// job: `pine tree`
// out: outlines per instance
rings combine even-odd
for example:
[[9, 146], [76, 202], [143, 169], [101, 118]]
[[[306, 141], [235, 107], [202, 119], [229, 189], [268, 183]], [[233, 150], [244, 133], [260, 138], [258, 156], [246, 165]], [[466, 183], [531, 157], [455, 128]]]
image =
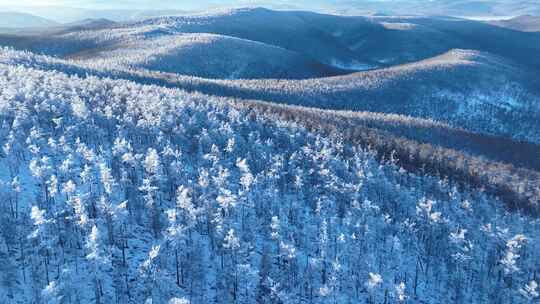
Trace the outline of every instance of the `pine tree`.
[[108, 250], [104, 244], [98, 227], [94, 225], [92, 228], [90, 233], [87, 238], [86, 245], [88, 252], [86, 258], [89, 262], [94, 284], [94, 297], [95, 303], [106, 303], [112, 300], [109, 292], [110, 280], [108, 273], [110, 270], [111, 264], [111, 258]]

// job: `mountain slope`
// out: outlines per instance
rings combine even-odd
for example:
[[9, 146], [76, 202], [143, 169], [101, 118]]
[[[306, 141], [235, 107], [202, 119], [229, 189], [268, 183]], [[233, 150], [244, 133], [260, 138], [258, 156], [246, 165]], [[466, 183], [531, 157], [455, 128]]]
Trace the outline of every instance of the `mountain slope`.
[[317, 22], [306, 20], [303, 13], [271, 11], [259, 8], [256, 9], [242, 9], [216, 14], [196, 16], [166, 17], [142, 21], [139, 25], [150, 26], [158, 25], [168, 31], [179, 32], [202, 32], [219, 34], [262, 42], [305, 54], [315, 59], [328, 64], [335, 62], [344, 66], [353, 64], [355, 60], [362, 64], [370, 64], [362, 56], [358, 56], [341, 43], [333, 34], [331, 28], [325, 29], [325, 25], [338, 21], [337, 27], [356, 27], [358, 31], [363, 31], [362, 27], [377, 27], [364, 19], [342, 20], [338, 17], [320, 15], [322, 19]]
[[506, 20], [494, 21], [490, 22], [491, 24], [511, 29], [520, 31], [529, 32], [540, 32], [540, 16], [523, 15], [510, 19]]
[[[257, 297], [302, 302], [311, 298], [319, 303], [398, 300], [402, 295], [430, 303], [448, 302], [458, 298], [468, 302], [478, 298], [498, 299], [502, 302], [519, 302], [523, 297], [519, 290], [530, 283], [530, 277], [540, 263], [538, 255], [526, 253], [538, 251], [540, 223], [526, 215], [509, 212], [496, 197], [444, 179], [407, 172], [392, 160], [380, 162], [367, 146], [344, 141], [338, 136], [312, 130], [259, 109], [239, 108], [226, 99], [99, 77], [78, 78], [55, 70], [42, 70], [1, 64], [0, 143], [3, 148], [0, 155], [0, 194], [11, 202], [0, 205], [0, 270], [0, 298], [1, 302], [77, 301], [81, 303], [123, 301], [167, 303], [189, 298], [191, 303], [257, 302]], [[452, 284], [458, 279], [475, 275], [466, 291]], [[483, 270], [491, 267], [500, 277]], [[511, 275], [513, 287], [504, 284]]]
[[[480, 22], [453, 18], [435, 17], [349, 17], [328, 15], [297, 11], [274, 11], [260, 8], [235, 10], [223, 13], [197, 16], [165, 17], [146, 20], [129, 27], [149, 26], [159, 28], [159, 32], [199, 32], [221, 34], [267, 43], [308, 55], [324, 63], [342, 66], [364, 66], [364, 69], [376, 66], [386, 66], [411, 62], [425, 59], [455, 48], [483, 51], [506, 57], [517, 62], [524, 62], [524, 58], [532, 58], [526, 62], [540, 69], [540, 62], [534, 58], [540, 48], [540, 35], [529, 33], [511, 34], [505, 29]], [[405, 28], [398, 29], [387, 26], [396, 23], [409, 25]]]
[[496, 56], [472, 51], [457, 50], [420, 62], [384, 69], [361, 72], [343, 76], [301, 80], [215, 80], [184, 76], [176, 74], [134, 69], [112, 69], [98, 60], [78, 61], [69, 62], [4, 50], [2, 61], [30, 66], [53, 66], [83, 76], [87, 73], [102, 76], [130, 79], [139, 82], [182, 88], [186, 90], [203, 92], [207, 94], [258, 100], [336, 110], [347, 110], [392, 113], [436, 120], [471, 131], [500, 136], [536, 143], [540, 142], [538, 127], [540, 86], [538, 80], [520, 66]]
[[[524, 72], [519, 68], [499, 58], [479, 53], [456, 50], [429, 60], [407, 65], [337, 77], [300, 81], [271, 81], [219, 82], [209, 83], [203, 80], [192, 81], [199, 91], [207, 84], [207, 92], [218, 91], [231, 96], [260, 99], [276, 102], [331, 109], [356, 110], [402, 114], [444, 121], [455, 126], [472, 130], [537, 142], [540, 138], [536, 126], [540, 105], [539, 101], [540, 85], [531, 74]], [[189, 86], [191, 82], [179, 77], [177, 84], [181, 86]]]
[[[341, 138], [349, 142], [355, 142], [371, 147], [383, 159], [398, 157], [400, 164], [413, 171], [422, 169], [420, 172], [446, 176], [480, 187], [505, 198], [505, 202], [513, 208], [521, 208], [536, 213], [540, 190], [537, 186], [540, 179], [539, 168], [540, 145], [516, 142], [503, 137], [488, 136], [453, 127], [436, 121], [390, 114], [367, 112], [346, 112], [292, 107], [283, 105], [244, 101], [235, 98], [233, 104], [240, 104], [239, 110], [248, 109], [279, 116], [282, 120], [302, 125], [314, 130], [333, 134], [337, 131]], [[217, 87], [217, 83], [243, 83], [247, 81], [215, 81], [183, 77], [181, 84], [157, 74], [131, 71], [123, 71], [101, 72], [84, 67], [65, 63], [61, 60], [19, 52], [5, 52], [0, 61], [11, 65], [24, 66], [46, 70], [60, 70], [71, 75], [86, 77], [90, 75], [129, 79], [143, 83], [150, 83], [174, 87], [182, 86], [198, 92], [207, 91], [214, 95], [221, 94], [225, 96], [231, 92], [225, 87]], [[460, 64], [473, 65], [474, 56], [461, 51], [456, 54], [448, 54], [422, 64], [400, 67], [401, 71], [408, 69], [418, 70], [438, 68]], [[468, 115], [461, 118], [469, 125], [473, 122]], [[442, 115], [441, 112], [433, 111], [430, 115]], [[270, 88], [272, 81], [264, 80]], [[286, 86], [281, 86], [282, 91], [287, 93]], [[530, 134], [537, 134], [537, 130], [533, 128]], [[492, 108], [491, 104], [486, 104], [487, 108]], [[522, 122], [526, 125], [534, 122]], [[197, 80], [206, 81], [198, 84]], [[447, 74], [449, 70], [441, 70]]]
[[275, 11], [259, 8], [253, 9], [240, 9], [203, 15], [190, 15], [171, 17], [159, 17], [138, 22], [115, 25], [105, 30], [44, 34], [28, 37], [0, 37], [0, 44], [55, 56], [68, 57], [83, 51], [96, 52], [110, 48], [112, 44], [118, 44], [139, 41], [143, 45], [145, 40], [190, 33], [209, 33], [258, 42], [288, 50], [304, 56], [306, 60], [312, 60], [346, 70], [364, 70], [414, 62], [432, 57], [456, 48], [474, 50], [490, 53], [522, 65], [533, 72], [540, 70], [540, 60], [537, 55], [540, 51], [540, 34], [534, 33], [517, 32], [482, 22], [444, 17], [348, 17], [297, 11]]
[[279, 78], [284, 79], [311, 78], [343, 74], [347, 72], [305, 58], [303, 55], [277, 47], [247, 40], [231, 37], [208, 34], [182, 34], [131, 41], [103, 51], [90, 52], [86, 51], [81, 54], [75, 54], [69, 57], [76, 60], [89, 61], [94, 65], [113, 66], [136, 69], [138, 68], [208, 78], [236, 79], [241, 78], [249, 79], [264, 78]]
[[335, 77], [295, 81], [279, 80], [216, 81], [169, 74], [155, 74], [133, 70], [123, 77], [139, 77], [141, 81], [147, 81], [212, 94], [254, 99], [328, 109], [366, 111], [403, 114], [423, 118], [429, 118], [474, 131], [509, 137], [525, 141], [540, 142], [540, 135], [536, 127], [538, 122], [540, 86], [537, 80], [531, 74], [517, 66], [498, 57], [470, 51], [455, 50], [440, 56], [417, 63]]
[[64, 24], [61, 26], [64, 28], [63, 31], [72, 32], [70, 31], [97, 30], [107, 28], [111, 28], [117, 25], [117, 23], [113, 21], [109, 20], [105, 18], [88, 18], [90, 19], [85, 19], [70, 23]]

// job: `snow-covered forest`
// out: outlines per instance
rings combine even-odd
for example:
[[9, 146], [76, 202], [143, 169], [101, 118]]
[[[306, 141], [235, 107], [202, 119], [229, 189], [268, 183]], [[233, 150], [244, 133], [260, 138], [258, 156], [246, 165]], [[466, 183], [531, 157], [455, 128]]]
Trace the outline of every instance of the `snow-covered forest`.
[[2, 126], [0, 247], [2, 284], [0, 299], [5, 303], [166, 303], [176, 298], [195, 303], [374, 303], [454, 302], [526, 303], [538, 297], [537, 281], [540, 221], [506, 210], [501, 200], [443, 179], [409, 173], [390, 159], [379, 163], [370, 148], [348, 144], [335, 136], [323, 136], [268, 114], [262, 115], [224, 103], [218, 98], [124, 81], [68, 76], [63, 73], [2, 65], [0, 118]]
[[[100, 28], [67, 29], [42, 36], [0, 36], [0, 304], [116, 304], [299, 303], [313, 304], [514, 303], [540, 303], [540, 105], [540, 88], [534, 76], [536, 60], [526, 70], [517, 55], [535, 51], [536, 47], [510, 42], [506, 48], [486, 42], [473, 44], [443, 19], [405, 18], [409, 27], [390, 18], [378, 20], [261, 9], [247, 9], [212, 15], [157, 18], [128, 24], [100, 22]], [[365, 51], [387, 37], [398, 37], [402, 48], [380, 44], [386, 60]], [[343, 64], [378, 68], [370, 71], [343, 71]], [[512, 40], [505, 30], [490, 30], [484, 35]], [[465, 23], [469, 31], [482, 25]], [[429, 39], [441, 44], [425, 47]]]

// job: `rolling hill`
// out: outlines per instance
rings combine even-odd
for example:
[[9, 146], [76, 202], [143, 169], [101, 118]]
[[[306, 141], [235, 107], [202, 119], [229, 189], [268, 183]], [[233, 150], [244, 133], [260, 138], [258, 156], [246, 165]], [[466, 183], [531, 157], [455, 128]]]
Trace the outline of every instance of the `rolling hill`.
[[231, 79], [279, 78], [284, 79], [312, 78], [343, 74], [348, 72], [309, 59], [302, 55], [282, 48], [258, 42], [225, 36], [208, 34], [180, 34], [127, 42], [97, 53], [85, 51], [81, 54], [74, 54], [69, 58], [84, 62], [86, 60], [99, 65], [135, 69], [142, 69], [208, 78]]
[[[212, 33], [232, 36], [275, 45], [304, 54], [327, 64], [335, 63], [341, 66], [363, 65], [367, 67], [395, 65], [429, 58], [454, 48], [467, 49], [489, 52], [519, 62], [524, 62], [523, 58], [531, 58], [526, 62], [540, 68], [540, 62], [534, 56], [540, 49], [540, 35], [528, 33], [511, 34], [505, 29], [480, 22], [460, 19], [439, 17], [349, 17], [319, 14], [308, 12], [275, 11], [259, 8], [243, 10], [235, 10], [220, 14], [195, 16], [167, 17], [146, 20], [135, 26], [157, 26], [161, 32], [173, 32]], [[392, 27], [395, 23], [408, 25], [400, 28]], [[261, 20], [268, 20], [264, 24]]]
[[[214, 94], [337, 110], [354, 110], [391, 113], [438, 120], [476, 132], [539, 143], [540, 137], [536, 129], [540, 91], [540, 83], [534, 75], [540, 70], [540, 34], [519, 32], [475, 21], [442, 17], [346, 17], [294, 11], [274, 11], [258, 8], [227, 11], [203, 15], [164, 17], [93, 30], [74, 30], [58, 34], [35, 36], [0, 36], [0, 44], [68, 59], [74, 64], [100, 71], [106, 69], [129, 79], [135, 79]], [[368, 68], [372, 70], [359, 72], [353, 70]], [[235, 77], [252, 80], [234, 81]]]
[[291, 104], [333, 110], [347, 110], [392, 113], [435, 120], [476, 132], [536, 143], [540, 142], [540, 134], [534, 126], [538, 125], [540, 86], [537, 79], [527, 70], [500, 57], [484, 53], [464, 50], [454, 50], [444, 54], [419, 62], [382, 69], [360, 72], [339, 76], [301, 80], [269, 79], [238, 80], [208, 79], [136, 68], [117, 64], [123, 60], [91, 59], [65, 61], [33, 56], [28, 57], [15, 53], [6, 52], [4, 61], [33, 66], [57, 66], [72, 73], [83, 76], [87, 74], [134, 80], [138, 82], [181, 88], [190, 91], [197, 91], [212, 95], [261, 100], [285, 104]]
[[[540, 193], [538, 186], [540, 165], [539, 160], [540, 148], [538, 144], [517, 141], [508, 138], [524, 139], [534, 142], [538, 135], [534, 120], [525, 120], [539, 115], [531, 109], [539, 105], [534, 101], [530, 104], [503, 104], [494, 104], [486, 93], [501, 85], [493, 79], [483, 78], [490, 86], [479, 88], [486, 91], [481, 94], [469, 88], [457, 87], [464, 90], [460, 94], [479, 94], [478, 100], [472, 97], [448, 99], [440, 90], [474, 71], [476, 65], [494, 67], [498, 59], [477, 53], [458, 50], [423, 62], [390, 69], [348, 75], [348, 82], [336, 77], [313, 80], [241, 80], [235, 81], [213, 80], [131, 69], [123, 70], [106, 70], [99, 62], [91, 68], [48, 57], [13, 51], [3, 50], [0, 63], [42, 70], [59, 70], [70, 75], [81, 77], [100, 77], [126, 79], [137, 82], [187, 90], [195, 93], [202, 92], [218, 97], [227, 96], [232, 103], [240, 105], [239, 110], [248, 109], [278, 117], [283, 120], [330, 134], [339, 133], [341, 138], [372, 147], [383, 159], [397, 153], [401, 164], [411, 170], [427, 170], [433, 174], [440, 174], [479, 185], [498, 195], [506, 197], [505, 201], [515, 208], [534, 210]], [[319, 110], [314, 95], [329, 100], [347, 100], [342, 97], [349, 93], [351, 100], [368, 94], [369, 90], [380, 91], [384, 98], [373, 104], [380, 112], [337, 111], [345, 103], [332, 103], [327, 105], [327, 110]], [[447, 82], [433, 82], [430, 91], [421, 91], [422, 98], [408, 98], [415, 106], [392, 105], [391, 101], [398, 96], [391, 92], [385, 92], [385, 86], [401, 86], [408, 92], [408, 82], [422, 81], [453, 73], [455, 78], [444, 78]], [[390, 114], [399, 112], [400, 108], [423, 109], [423, 116], [415, 112], [417, 117]], [[504, 181], [508, 178], [524, 182], [531, 186], [518, 190]], [[323, 91], [315, 92], [309, 90], [315, 88], [321, 88], [335, 94], [332, 90], [345, 89], [344, 95], [324, 95]], [[503, 114], [519, 118], [505, 124]], [[447, 107], [433, 106], [435, 101], [443, 104], [456, 103]], [[485, 75], [495, 75], [496, 70], [484, 70]], [[338, 87], [338, 83], [350, 83], [351, 87]], [[439, 122], [448, 118], [453, 126]], [[291, 107], [290, 104], [301, 104], [305, 107]], [[259, 99], [272, 101], [271, 105]], [[498, 113], [494, 106], [502, 107]], [[473, 82], [478, 85], [482, 78]], [[506, 84], [506, 79], [498, 79]], [[532, 102], [524, 98], [523, 102]]]
[[75, 22], [67, 23], [63, 24], [61, 28], [58, 29], [59, 33], [61, 31], [70, 32], [75, 31], [94, 30], [98, 30], [106, 28], [113, 28], [117, 23], [108, 19], [104, 18], [89, 18], [81, 20]]
[[[477, 132], [508, 137], [524, 141], [539, 142], [540, 135], [536, 128], [539, 109], [540, 86], [532, 74], [515, 65], [496, 56], [472, 51], [455, 50], [439, 56], [415, 63], [378, 70], [368, 71], [333, 77], [302, 80], [214, 80], [190, 77], [174, 74], [132, 70], [116, 71], [118, 77], [181, 88], [192, 91], [199, 91], [214, 95], [263, 100], [285, 104], [292, 104], [334, 110], [349, 110], [394, 113], [436, 120]], [[100, 69], [95, 65], [86, 65], [94, 69]]]
[[0, 44], [55, 56], [68, 57], [81, 51], [98, 52], [102, 49], [110, 49], [115, 44], [121, 47], [123, 42], [134, 42], [144, 44], [144, 40], [187, 33], [206, 33], [238, 38], [282, 48], [306, 56], [305, 60], [312, 60], [341, 69], [350, 70], [364, 70], [414, 62], [433, 57], [453, 49], [466, 49], [480, 51], [503, 57], [531, 69], [540, 69], [540, 60], [536, 55], [540, 50], [540, 33], [519, 33], [483, 22], [444, 17], [352, 17], [329, 15], [298, 11], [274, 11], [261, 8], [229, 10], [218, 13], [153, 18], [138, 22], [116, 25], [106, 30], [55, 33], [47, 35], [42, 34], [34, 37], [0, 37]]
[[515, 30], [527, 32], [540, 32], [540, 16], [523, 15], [510, 19], [506, 20], [494, 21], [490, 22], [491, 24]]
[[[536, 250], [539, 226], [527, 213], [509, 212], [500, 199], [492, 195], [489, 184], [484, 192], [473, 188], [475, 177], [463, 184], [435, 176], [433, 172], [413, 173], [390, 156], [385, 162], [367, 145], [360, 129], [341, 129], [339, 124], [327, 124], [320, 113], [310, 119], [285, 108], [265, 109], [264, 103], [233, 100], [119, 80], [94, 77], [81, 78], [55, 70], [1, 64], [0, 114], [2, 151], [0, 157], [2, 187], [0, 193], [14, 204], [3, 204], [0, 225], [2, 263], [0, 297], [3, 302], [59, 299], [86, 302], [119, 299], [142, 301], [151, 298], [159, 302], [191, 296], [192, 302], [201, 303], [216, 296], [222, 304], [234, 299], [234, 279], [257, 282], [269, 275], [283, 283], [280, 296], [300, 301], [310, 293], [301, 294], [301, 284], [288, 284], [287, 273], [298, 271], [264, 261], [277, 258], [282, 264], [298, 263], [300, 273], [319, 273], [318, 280], [299, 274], [295, 280], [323, 287], [323, 292], [312, 296], [325, 304], [332, 293], [339, 299], [384, 299], [384, 292], [374, 289], [356, 294], [325, 289], [324, 266], [337, 273], [335, 259], [359, 276], [333, 284], [350, 290], [382, 272], [387, 279], [405, 272], [414, 279], [418, 260], [434, 268], [401, 288], [412, 298], [440, 302], [453, 297], [519, 299], [522, 295], [498, 288], [496, 284], [463, 292], [453, 289], [451, 297], [442, 291], [456, 279], [452, 271], [442, 277], [438, 268], [456, 267], [456, 256], [476, 261], [463, 272], [477, 274], [479, 282], [498, 280], [480, 269], [492, 265], [502, 272], [511, 270], [513, 279], [528, 285], [529, 274], [538, 264], [538, 255], [528, 254], [505, 261], [503, 256]], [[269, 269], [262, 272], [236, 272], [237, 264], [256, 269]], [[248, 290], [235, 296], [251, 303], [255, 295]], [[463, 164], [473, 173], [489, 167], [468, 167], [474, 164], [466, 160]], [[201, 286], [190, 294], [182, 280]], [[266, 283], [254, 283], [254, 288], [264, 295]], [[159, 278], [159, 287], [147, 292], [153, 278]], [[515, 182], [530, 182], [525, 191], [534, 190], [534, 182], [521, 178]], [[300, 262], [311, 256], [319, 256], [316, 264]], [[85, 287], [73, 293], [72, 284]], [[503, 257], [485, 260], [485, 254]], [[471, 242], [461, 245], [463, 234]], [[322, 256], [317, 245], [326, 244]], [[398, 146], [412, 147], [401, 140]], [[47, 264], [39, 261], [49, 254]], [[517, 262], [522, 272], [512, 269]], [[382, 265], [376, 271], [370, 265]], [[296, 122], [286, 117], [302, 118]], [[211, 287], [220, 283], [221, 289]]]
[[12, 29], [35, 28], [49, 27], [53, 26], [58, 25], [58, 23], [44, 18], [29, 14], [17, 12], [10, 12], [0, 11], [0, 28]]

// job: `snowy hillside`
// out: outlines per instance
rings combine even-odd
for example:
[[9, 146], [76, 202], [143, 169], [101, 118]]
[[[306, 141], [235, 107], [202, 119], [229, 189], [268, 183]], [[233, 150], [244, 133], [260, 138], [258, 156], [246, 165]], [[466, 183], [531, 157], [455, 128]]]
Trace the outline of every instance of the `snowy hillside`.
[[[335, 110], [346, 110], [394, 113], [445, 122], [450, 125], [481, 133], [512, 138], [516, 140], [540, 143], [540, 135], [537, 118], [540, 114], [540, 82], [530, 74], [508, 60], [489, 54], [466, 50], [454, 50], [426, 60], [409, 64], [339, 76], [299, 80], [272, 79], [234, 80], [216, 80], [140, 69], [137, 64], [158, 69], [175, 67], [186, 70], [191, 66], [204, 66], [206, 61], [177, 66], [175, 60], [160, 61], [158, 56], [149, 56], [149, 50], [126, 51], [123, 57], [114, 57], [112, 52], [96, 59], [96, 53], [85, 59], [81, 56], [68, 61], [5, 49], [0, 52], [0, 62], [36, 67], [62, 69], [68, 73], [83, 76], [87, 74], [132, 80], [147, 84], [156, 84], [209, 94], [248, 99], [254, 99], [286, 104], [291, 104]], [[160, 50], [156, 48], [151, 53], [159, 54]]]
[[143, 45], [149, 39], [188, 33], [196, 34], [200, 33], [220, 35], [258, 42], [288, 50], [304, 56], [304, 61], [310, 60], [348, 70], [364, 70], [413, 62], [433, 57], [454, 49], [468, 49], [491, 53], [530, 67], [540, 68], [540, 60], [536, 55], [540, 50], [540, 37], [534, 33], [517, 32], [482, 22], [446, 17], [406, 17], [392, 16], [350, 17], [329, 15], [298, 11], [276, 11], [260, 8], [251, 8], [207, 13], [209, 14], [158, 17], [137, 22], [115, 24], [104, 30], [79, 30], [67, 27], [67, 32], [42, 33], [33, 37], [7, 37], [0, 35], [0, 44], [55, 56], [69, 57], [80, 52], [92, 53], [122, 47], [126, 41]]
[[540, 17], [538, 16], [527, 15], [523, 15], [517, 17], [506, 20], [494, 21], [490, 22], [491, 24], [516, 30], [528, 32], [540, 32]]
[[472, 49], [504, 56], [516, 61], [540, 67], [540, 59], [532, 58], [540, 49], [540, 37], [532, 33], [510, 33], [505, 29], [480, 22], [446, 17], [349, 17], [329, 15], [298, 11], [276, 11], [260, 8], [232, 10], [224, 13], [193, 16], [161, 17], [135, 23], [136, 27], [154, 27], [165, 33], [185, 32], [194, 33], [214, 33], [262, 42], [302, 53], [321, 62], [338, 64], [340, 67], [347, 66], [381, 67], [412, 62], [432, 57], [452, 49]]
[[135, 69], [139, 68], [157, 71], [208, 78], [235, 79], [276, 78], [288, 79], [321, 77], [346, 73], [345, 71], [330, 67], [313, 60], [306, 59], [303, 55], [277, 47], [257, 42], [231, 37], [208, 34], [180, 34], [182, 35], [163, 36], [156, 38], [132, 41], [111, 50], [97, 51], [97, 54], [85, 52], [78, 56], [72, 56], [72, 58], [103, 66]]
[[474, 21], [443, 17], [431, 18], [409, 17], [345, 17], [302, 12], [278, 11], [256, 8], [206, 14], [155, 18], [139, 22], [113, 25], [109, 28], [92, 30], [74, 30], [48, 36], [0, 36], [0, 44], [71, 60], [70, 64], [94, 70], [81, 72], [121, 78], [229, 97], [246, 98], [329, 109], [393, 113], [436, 120], [472, 131], [524, 141], [539, 143], [540, 83], [535, 75], [540, 71], [540, 37], [534, 33], [522, 33]]
[[18, 35], [0, 35], [0, 303], [33, 304], [117, 304], [378, 303], [535, 303], [540, 300], [540, 107], [539, 58], [527, 57], [540, 49], [534, 34], [518, 32], [476, 22], [444, 17], [350, 17], [261, 9], [237, 9], [218, 13], [156, 18], [129, 23], [89, 19], [53, 31]]
[[[26, 303], [39, 300], [107, 303], [113, 301], [141, 303], [150, 298], [160, 304], [174, 297], [189, 299], [194, 303], [218, 303], [266, 301], [296, 303], [302, 301], [334, 302], [421, 299], [429, 302], [466, 301], [500, 298], [502, 302], [527, 299], [518, 291], [530, 285], [530, 275], [540, 263], [536, 254], [540, 223], [517, 213], [508, 213], [498, 199], [436, 178], [408, 173], [390, 161], [379, 164], [370, 150], [313, 133], [268, 115], [238, 109], [217, 98], [131, 83], [95, 78], [82, 79], [55, 72], [3, 65], [1, 76], [2, 161], [2, 216], [2, 294], [3, 302]], [[465, 277], [470, 284], [459, 285]]]

